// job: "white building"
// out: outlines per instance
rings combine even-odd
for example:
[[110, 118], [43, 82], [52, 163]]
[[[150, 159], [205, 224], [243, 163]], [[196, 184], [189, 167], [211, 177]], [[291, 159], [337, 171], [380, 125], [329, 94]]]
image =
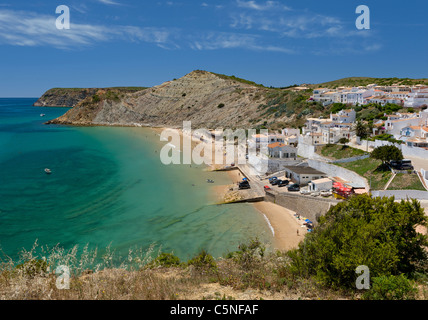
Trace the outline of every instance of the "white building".
[[424, 105], [428, 105], [428, 87], [421, 87], [413, 89], [412, 90], [408, 95], [407, 99], [405, 100], [404, 105], [406, 107], [419, 107]]
[[285, 144], [280, 142], [276, 142], [268, 145], [268, 148], [269, 156], [273, 158], [285, 159], [289, 159], [296, 160], [297, 156], [297, 148], [285, 145]]
[[320, 192], [321, 191], [327, 191], [333, 188], [333, 182], [331, 179], [327, 178], [321, 178], [323, 179], [319, 179], [311, 181], [308, 184], [308, 190], [312, 192], [316, 191]]
[[356, 120], [356, 113], [354, 109], [345, 109], [347, 110], [342, 110], [340, 111], [336, 114], [332, 114], [330, 115], [330, 119], [332, 122], [343, 123], [354, 123]]

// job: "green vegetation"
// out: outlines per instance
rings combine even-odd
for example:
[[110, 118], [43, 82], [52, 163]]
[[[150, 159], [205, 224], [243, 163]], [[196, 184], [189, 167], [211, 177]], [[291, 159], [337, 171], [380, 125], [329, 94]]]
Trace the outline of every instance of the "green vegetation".
[[318, 117], [326, 113], [325, 107], [320, 103], [308, 100], [311, 94], [307, 92], [295, 92], [288, 90], [275, 90], [268, 91], [266, 94], [267, 103], [259, 105], [258, 110], [262, 112], [260, 116], [264, 118], [273, 117], [274, 119], [282, 117], [294, 118], [292, 124], [296, 127], [303, 126], [307, 116]]
[[224, 107], [225, 105], [222, 103], [221, 103], [216, 107], [220, 109]]
[[388, 188], [388, 190], [413, 190], [426, 191], [426, 190], [422, 184], [417, 174], [414, 174], [398, 173], [391, 183]]
[[221, 78], [226, 80], [230, 80], [235, 81], [253, 86], [261, 87], [263, 88], [267, 88], [261, 84], [258, 84], [252, 81], [250, 81], [245, 79], [239, 78], [233, 75], [232, 76], [228, 76], [223, 74], [211, 73]]
[[[249, 291], [253, 292], [251, 299], [388, 299], [428, 299], [427, 273], [428, 267], [424, 248], [427, 244], [427, 237], [416, 232], [414, 226], [427, 226], [426, 216], [417, 201], [394, 202], [393, 198], [372, 199], [367, 195], [354, 197], [331, 208], [327, 214], [319, 219], [319, 224], [312, 233], [308, 233], [297, 249], [286, 252], [268, 250], [257, 238], [239, 246], [237, 251], [231, 252], [224, 257], [216, 260], [204, 250], [188, 261], [183, 262], [171, 253], [156, 253], [154, 245], [146, 250], [130, 249], [126, 258], [116, 257], [114, 250], [89, 251], [87, 246], [80, 251], [75, 247], [68, 251], [58, 247], [37, 249], [36, 243], [30, 251], [22, 251], [18, 264], [2, 254], [0, 261], [0, 298], [5, 299], [137, 300], [248, 299]], [[354, 270], [361, 265], [369, 266], [371, 281], [371, 290], [357, 290], [355, 285], [358, 275]], [[57, 276], [54, 271], [57, 265], [68, 265], [71, 271], [69, 291], [56, 288]]]
[[382, 146], [374, 149], [370, 155], [370, 157], [374, 159], [381, 160], [383, 164], [387, 163], [391, 161], [399, 161], [403, 159], [403, 155], [401, 151], [401, 150], [394, 146]]
[[110, 87], [108, 88], [55, 88], [48, 90], [54, 93], [59, 93], [78, 92], [92, 90], [101, 90], [99, 89], [106, 90], [115, 90], [126, 93], [135, 92], [147, 89], [147, 87]]
[[378, 135], [374, 137], [370, 138], [369, 137], [369, 141], [373, 141], [378, 140], [392, 142], [390, 143], [402, 144], [403, 142], [404, 141], [395, 139], [393, 135], [384, 133], [386, 134], [384, 134]]
[[[344, 159], [363, 155], [366, 153], [365, 152], [359, 149], [353, 148], [348, 146], [333, 144], [329, 144], [324, 146], [323, 146], [319, 152], [322, 155], [329, 158], [338, 160], [340, 159]], [[317, 151], [321, 148], [319, 147], [318, 146]]]
[[409, 280], [404, 274], [401, 274], [397, 276], [392, 275], [388, 276], [375, 277], [373, 280], [372, 289], [364, 293], [363, 299], [368, 300], [415, 300], [417, 296], [417, 289], [415, 285], [414, 281]]
[[392, 173], [386, 165], [382, 165], [382, 161], [376, 159], [369, 158], [346, 163], [341, 163], [335, 164], [355, 172], [369, 181], [372, 190], [383, 190], [392, 175]]
[[[374, 278], [402, 274], [410, 276], [424, 264], [426, 269], [426, 252], [424, 247], [428, 245], [427, 236], [417, 233], [414, 227], [418, 225], [426, 225], [427, 219], [419, 203], [415, 200], [410, 201], [394, 202], [394, 198], [371, 198], [368, 194], [354, 197], [331, 208], [325, 216], [321, 217], [317, 228], [311, 233], [307, 235], [304, 242], [300, 244], [299, 248], [288, 252], [291, 259], [291, 270], [296, 276], [305, 277], [312, 277], [324, 285], [336, 288], [355, 288], [356, 278], [356, 268], [361, 265], [367, 266], [370, 271], [370, 277]], [[383, 290], [387, 285], [378, 280], [375, 285], [378, 291]]]
[[312, 88], [326, 87], [327, 88], [335, 88], [343, 86], [348, 87], [366, 86], [370, 84], [376, 84], [382, 86], [388, 86], [397, 84], [400, 85], [409, 85], [424, 84], [428, 84], [428, 79], [420, 79], [398, 78], [381, 78], [359, 77], [350, 77], [346, 78], [314, 85], [311, 85]]

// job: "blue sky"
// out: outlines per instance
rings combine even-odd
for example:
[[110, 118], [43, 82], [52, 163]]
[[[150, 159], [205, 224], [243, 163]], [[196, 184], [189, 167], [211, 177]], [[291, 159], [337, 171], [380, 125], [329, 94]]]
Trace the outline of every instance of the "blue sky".
[[[334, 0], [324, 1], [302, 0], [298, 1], [224, 0], [176, 0], [162, 1], [110, 0], [30, 1], [0, 0], [0, 97], [36, 97], [53, 87], [153, 86], [199, 69], [241, 77], [269, 86], [282, 86], [305, 83], [316, 83], [354, 76], [428, 78], [428, 0], [395, 1], [377, 0]], [[354, 12], [358, 5], [367, 5], [370, 9], [371, 30], [356, 30], [355, 21], [359, 15]], [[67, 30], [56, 30], [55, 22], [58, 15], [55, 11], [58, 5], [66, 5], [70, 8], [71, 28]]]

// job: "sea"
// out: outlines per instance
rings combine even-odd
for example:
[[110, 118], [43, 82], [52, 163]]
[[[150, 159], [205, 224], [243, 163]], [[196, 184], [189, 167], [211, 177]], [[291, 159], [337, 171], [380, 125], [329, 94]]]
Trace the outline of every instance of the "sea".
[[[41, 246], [62, 248], [66, 250], [85, 247], [100, 250], [114, 250], [119, 257], [125, 257], [130, 250], [148, 250], [155, 247], [160, 251], [172, 253], [186, 261], [204, 250], [217, 258], [236, 250], [240, 244], [256, 238], [267, 244], [273, 243], [273, 236], [263, 216], [250, 204], [218, 205], [213, 194], [213, 186], [232, 183], [226, 173], [207, 171], [205, 166], [189, 165], [165, 165], [161, 163], [159, 153], [167, 142], [161, 140], [158, 132], [150, 128], [96, 127], [81, 127], [58, 125], [46, 125], [45, 122], [63, 115], [69, 108], [34, 107], [35, 98], [0, 98], [0, 249], [2, 258], [19, 259], [21, 253], [30, 250], [35, 243]], [[49, 168], [52, 173], [47, 175], [44, 168]], [[213, 184], [207, 183], [207, 179], [215, 180]]]

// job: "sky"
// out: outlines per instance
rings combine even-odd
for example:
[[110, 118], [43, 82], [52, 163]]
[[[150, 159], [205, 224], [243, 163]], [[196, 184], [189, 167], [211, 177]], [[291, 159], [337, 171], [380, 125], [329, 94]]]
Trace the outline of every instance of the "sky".
[[[281, 87], [297, 84], [324, 82], [352, 76], [420, 78], [428, 78], [428, 0], [393, 1], [381, 0], [311, 0], [289, 1], [241, 0], [171, 0], [167, 1], [107, 0], [58, 0], [54, 1], [26, 0], [0, 0], [0, 97], [38, 97], [52, 87], [78, 87], [153, 86], [185, 75], [196, 69], [237, 76], [268, 86]], [[362, 14], [355, 11], [359, 5], [366, 5], [370, 10], [370, 29], [358, 30], [356, 20]], [[70, 29], [58, 29], [56, 22], [63, 12], [55, 13], [59, 5], [68, 6], [70, 14]]]

